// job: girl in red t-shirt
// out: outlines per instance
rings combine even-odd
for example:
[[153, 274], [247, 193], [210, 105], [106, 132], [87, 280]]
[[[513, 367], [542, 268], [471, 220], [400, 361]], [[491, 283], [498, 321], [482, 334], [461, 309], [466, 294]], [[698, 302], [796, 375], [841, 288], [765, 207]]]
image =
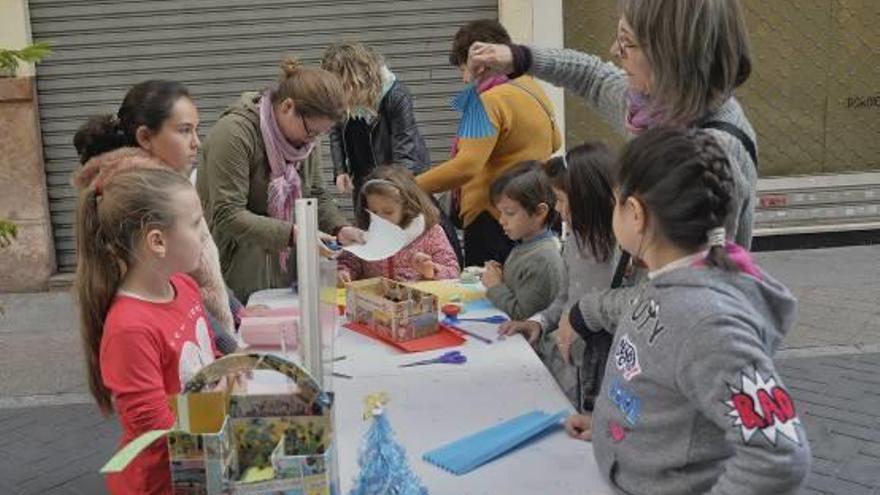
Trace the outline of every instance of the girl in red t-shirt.
[[[168, 169], [122, 168], [100, 176], [79, 197], [77, 224], [78, 267], [76, 285], [90, 389], [103, 414], [117, 412], [123, 429], [122, 446], [149, 430], [171, 428], [175, 421], [166, 396], [178, 393], [189, 378], [200, 368], [214, 359], [213, 337], [208, 326], [198, 286], [186, 273], [194, 269], [209, 234], [203, 226], [200, 202], [191, 184], [181, 175]], [[167, 449], [164, 440], [158, 440], [120, 474], [108, 477], [108, 486], [112, 494], [168, 494], [172, 493]]]

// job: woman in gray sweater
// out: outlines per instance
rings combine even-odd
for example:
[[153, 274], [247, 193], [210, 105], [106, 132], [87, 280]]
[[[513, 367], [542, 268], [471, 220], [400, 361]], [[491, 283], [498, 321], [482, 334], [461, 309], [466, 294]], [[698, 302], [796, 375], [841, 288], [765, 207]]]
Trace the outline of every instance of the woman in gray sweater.
[[751, 67], [748, 37], [740, 2], [735, 0], [622, 0], [617, 36], [610, 49], [620, 66], [602, 60], [597, 56], [566, 49], [547, 49], [529, 46], [474, 43], [469, 52], [469, 69], [475, 74], [503, 73], [513, 77], [525, 72], [583, 96], [591, 106], [620, 132], [631, 138], [647, 129], [663, 125], [705, 128], [719, 143], [733, 166], [734, 206], [724, 225], [729, 236], [748, 250], [752, 237], [757, 177], [756, 133], [733, 94], [735, 89], [748, 79]]

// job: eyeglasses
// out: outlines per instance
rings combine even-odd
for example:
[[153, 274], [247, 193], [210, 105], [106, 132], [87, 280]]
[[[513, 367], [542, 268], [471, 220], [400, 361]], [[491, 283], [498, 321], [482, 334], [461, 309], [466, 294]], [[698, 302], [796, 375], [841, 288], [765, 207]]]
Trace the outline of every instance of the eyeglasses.
[[628, 52], [635, 49], [639, 48], [639, 45], [634, 43], [625, 43], [623, 38], [619, 32], [615, 38], [618, 50], [618, 56], [622, 59], [628, 58]]
[[322, 132], [313, 132], [308, 125], [306, 120], [301, 113], [297, 112], [299, 116], [304, 130], [306, 134], [306, 138], [309, 140], [313, 140], [321, 136]]

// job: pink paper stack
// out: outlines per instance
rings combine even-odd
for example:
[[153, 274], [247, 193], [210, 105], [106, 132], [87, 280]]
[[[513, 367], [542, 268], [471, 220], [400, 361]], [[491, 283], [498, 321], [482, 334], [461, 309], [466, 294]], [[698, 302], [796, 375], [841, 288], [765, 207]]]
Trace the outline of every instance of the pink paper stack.
[[282, 344], [289, 351], [297, 351], [299, 342], [299, 311], [294, 308], [280, 308], [276, 309], [247, 309], [243, 315], [239, 331], [241, 339], [250, 347], [265, 348], [281, 348]]

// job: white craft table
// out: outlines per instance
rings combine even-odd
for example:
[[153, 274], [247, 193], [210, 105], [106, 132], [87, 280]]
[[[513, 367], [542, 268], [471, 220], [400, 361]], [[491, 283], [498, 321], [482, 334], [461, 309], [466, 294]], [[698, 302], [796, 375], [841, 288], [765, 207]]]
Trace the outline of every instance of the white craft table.
[[[334, 355], [346, 357], [334, 364], [334, 371], [350, 375], [352, 379], [333, 378], [330, 387], [335, 393], [335, 421], [342, 493], [347, 494], [358, 471], [357, 456], [363, 435], [371, 423], [362, 419], [365, 395], [380, 391], [386, 391], [391, 399], [386, 410], [397, 439], [406, 449], [410, 465], [433, 495], [560, 494], [609, 495], [614, 493], [601, 478], [594, 460], [591, 443], [570, 439], [561, 427], [465, 475], [456, 476], [422, 460], [424, 452], [537, 408], [550, 413], [572, 408], [552, 377], [526, 341], [519, 336], [487, 344], [471, 338], [458, 349], [468, 357], [468, 363], [461, 365], [440, 364], [399, 369], [400, 364], [436, 356], [451, 349], [415, 354], [406, 354], [350, 330], [340, 329], [334, 345]], [[250, 301], [275, 307], [296, 304], [289, 295], [278, 293]], [[467, 323], [465, 328], [495, 339], [495, 325]]]

